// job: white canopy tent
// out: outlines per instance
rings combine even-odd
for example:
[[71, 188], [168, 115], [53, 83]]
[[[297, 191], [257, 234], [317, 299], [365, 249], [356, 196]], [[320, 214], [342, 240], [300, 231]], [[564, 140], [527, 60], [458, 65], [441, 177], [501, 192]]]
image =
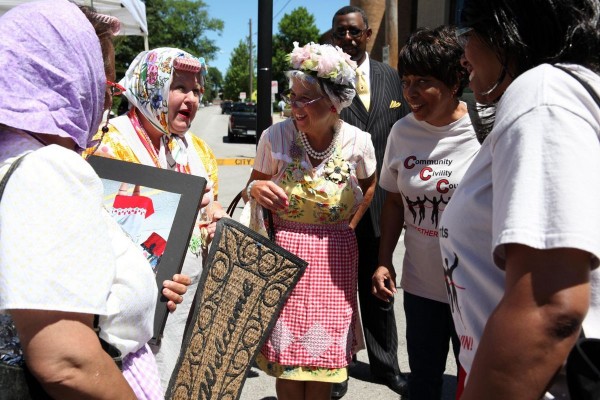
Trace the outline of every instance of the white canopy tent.
[[[76, 3], [94, 7], [100, 13], [111, 15], [117, 17], [121, 23], [121, 28], [120, 35], [136, 35], [143, 36], [145, 49], [148, 50], [148, 30], [146, 16], [146, 8], [144, 3], [140, 0], [75, 0]], [[0, 15], [7, 11], [11, 8], [25, 2], [36, 1], [34, 0], [0, 0]]]

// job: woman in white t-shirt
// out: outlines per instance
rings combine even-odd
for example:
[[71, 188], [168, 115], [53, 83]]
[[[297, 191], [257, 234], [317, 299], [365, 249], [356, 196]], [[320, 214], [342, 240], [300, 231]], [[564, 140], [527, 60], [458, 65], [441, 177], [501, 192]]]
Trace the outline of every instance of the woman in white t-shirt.
[[460, 64], [462, 50], [457, 42], [452, 28], [443, 26], [436, 29], [421, 29], [412, 34], [400, 52], [398, 67], [403, 88], [403, 94], [412, 112], [394, 125], [388, 138], [379, 184], [387, 193], [382, 211], [379, 265], [373, 276], [373, 293], [382, 300], [389, 301], [396, 292], [396, 274], [391, 259], [402, 229], [406, 226], [404, 241], [406, 250], [403, 263], [401, 285], [404, 292], [407, 349], [411, 373], [409, 377], [409, 393], [411, 398], [423, 400], [440, 400], [442, 393], [442, 384], [450, 340], [457, 358], [459, 345], [453, 324], [448, 297], [451, 287], [451, 272], [443, 268], [439, 250], [438, 228], [439, 220], [468, 166], [480, 148], [465, 103], [459, 100], [466, 82], [466, 75]]
[[[103, 207], [103, 188], [99, 177], [78, 153], [85, 149], [100, 123], [103, 109], [112, 103], [106, 79], [114, 80], [114, 53], [112, 38], [120, 26], [117, 18], [100, 15], [65, 0], [45, 0], [15, 7], [0, 18], [0, 93], [0, 176], [4, 176], [11, 164], [22, 155], [26, 156], [8, 179], [0, 204], [0, 310], [5, 311], [0, 317], [0, 362], [21, 366], [24, 356], [27, 366], [46, 392], [56, 399], [163, 399], [155, 360], [146, 343], [152, 336], [153, 317], [158, 294], [154, 274], [144, 257]], [[123, 356], [123, 375], [101, 346], [93, 327], [95, 314], [99, 316], [100, 337], [119, 349]], [[162, 293], [170, 299], [170, 309], [180, 302], [190, 278], [184, 278], [178, 283], [169, 281]], [[8, 388], [4, 379], [1, 398], [25, 396], [15, 384]], [[13, 323], [19, 337], [14, 337]]]
[[495, 105], [495, 122], [479, 153], [466, 173], [442, 219], [440, 230], [443, 263], [454, 267], [452, 278], [455, 325], [461, 341], [460, 359], [466, 384], [461, 399], [540, 399], [550, 387], [548, 398], [569, 399], [565, 388], [558, 385], [559, 372], [583, 325], [585, 336], [600, 338], [600, 295], [598, 266], [600, 255], [600, 109], [583, 85], [567, 73], [551, 64], [560, 63], [600, 92], [600, 0], [520, 1], [469, 0], [464, 3], [458, 35], [464, 47], [463, 65], [469, 73], [470, 85], [478, 102]]

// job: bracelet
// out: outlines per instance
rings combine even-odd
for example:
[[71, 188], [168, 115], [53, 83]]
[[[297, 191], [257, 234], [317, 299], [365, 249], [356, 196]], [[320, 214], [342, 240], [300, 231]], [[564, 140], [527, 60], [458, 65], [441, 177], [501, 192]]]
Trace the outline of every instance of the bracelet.
[[247, 187], [246, 192], [248, 199], [253, 198], [252, 194], [251, 196], [251, 191], [254, 185], [257, 181], [258, 180], [254, 180], [250, 182]]

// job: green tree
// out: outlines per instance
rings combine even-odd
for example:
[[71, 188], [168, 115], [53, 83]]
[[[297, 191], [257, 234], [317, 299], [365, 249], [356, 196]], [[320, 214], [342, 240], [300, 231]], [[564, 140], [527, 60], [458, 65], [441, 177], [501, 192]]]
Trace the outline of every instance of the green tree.
[[[224, 25], [222, 20], [209, 17], [206, 3], [201, 0], [146, 0], [146, 12], [149, 34], [149, 49], [160, 47], [174, 47], [187, 51], [196, 56], [203, 57], [209, 60], [213, 58], [219, 49], [215, 41], [207, 38], [204, 33], [211, 31], [221, 33]], [[127, 36], [119, 39], [116, 43], [116, 59], [117, 77], [122, 77], [135, 56], [144, 50], [143, 38], [139, 36]]]
[[251, 93], [248, 93], [249, 85], [249, 47], [247, 37], [246, 40], [240, 40], [238, 46], [234, 49], [230, 59], [230, 63], [225, 78], [223, 88], [223, 98], [237, 100], [240, 92], [246, 92], [249, 99], [256, 88], [256, 74], [252, 70], [253, 78], [253, 87]]
[[205, 84], [205, 91], [203, 99], [206, 101], [212, 101], [217, 98], [219, 94], [223, 89], [223, 77], [221, 73], [218, 68], [209, 66]]
[[277, 80], [279, 91], [282, 92], [288, 88], [288, 82], [284, 74], [289, 68], [289, 64], [285, 57], [293, 50], [293, 42], [299, 42], [300, 47], [310, 42], [318, 42], [320, 35], [318, 28], [316, 26], [314, 16], [304, 7], [298, 7], [282, 17], [278, 25], [279, 32], [274, 36], [273, 41], [272, 74], [273, 80]]

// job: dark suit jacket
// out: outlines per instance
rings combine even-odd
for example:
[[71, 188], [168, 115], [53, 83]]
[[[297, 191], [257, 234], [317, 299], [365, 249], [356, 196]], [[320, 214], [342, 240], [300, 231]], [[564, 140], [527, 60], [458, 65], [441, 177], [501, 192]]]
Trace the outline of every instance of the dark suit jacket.
[[[346, 122], [370, 133], [374, 145], [377, 163], [377, 173], [379, 177], [388, 136], [391, 128], [396, 121], [411, 112], [403, 97], [399, 74], [388, 65], [369, 58], [370, 66], [370, 88], [371, 100], [368, 112], [357, 94], [350, 106], [342, 110], [340, 116]], [[384, 191], [378, 185], [373, 199], [369, 209], [374, 236], [380, 237], [379, 221], [384, 199]], [[398, 106], [394, 107], [392, 101], [396, 101]]]

